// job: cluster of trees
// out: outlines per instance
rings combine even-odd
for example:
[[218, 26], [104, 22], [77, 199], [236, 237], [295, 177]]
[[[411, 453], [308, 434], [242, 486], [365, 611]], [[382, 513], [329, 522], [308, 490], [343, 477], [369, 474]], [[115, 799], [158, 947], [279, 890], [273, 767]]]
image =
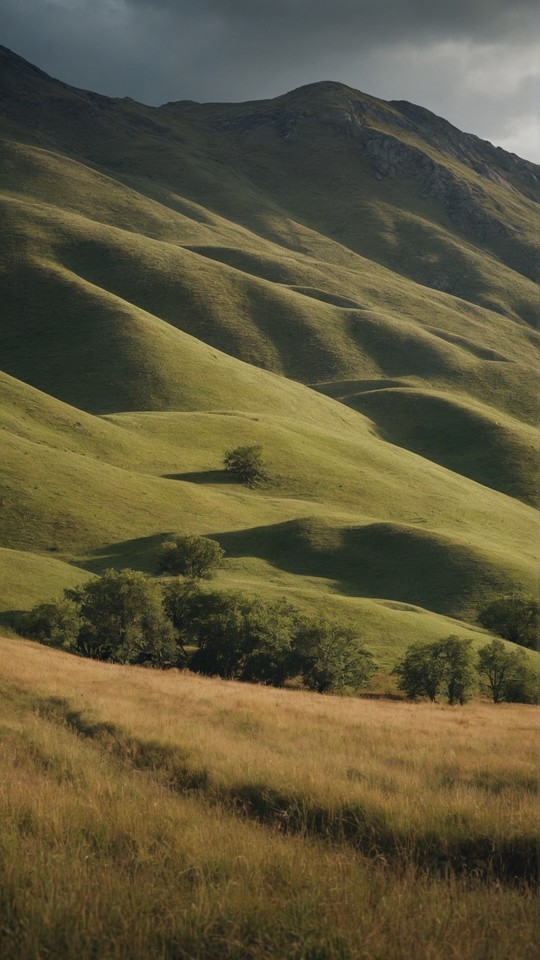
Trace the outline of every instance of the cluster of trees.
[[108, 570], [99, 578], [91, 581], [78, 589], [65, 591], [63, 601], [37, 605], [24, 617], [21, 626], [23, 633], [41, 642], [97, 659], [136, 664], [148, 663], [158, 666], [172, 666], [178, 663], [178, 650], [173, 626], [165, 612], [159, 582], [138, 571], [128, 570], [119, 571]]
[[[373, 660], [354, 630], [335, 621], [309, 618], [282, 600], [271, 603], [251, 599], [240, 594], [203, 590], [197, 581], [210, 579], [224, 559], [224, 550], [211, 538], [173, 534], [158, 548], [158, 571], [175, 576], [163, 586], [155, 579], [133, 570], [107, 570], [103, 576], [76, 590], [67, 590], [60, 602], [37, 605], [23, 618], [22, 631], [38, 641], [98, 659], [163, 667], [184, 666], [204, 674], [281, 686], [289, 679], [300, 679], [307, 688], [323, 692], [364, 687], [375, 670]], [[412, 644], [394, 669], [399, 688], [411, 699], [445, 697], [450, 704], [465, 703], [477, 685], [495, 701], [535, 702], [536, 678], [525, 650], [509, 650], [500, 639], [482, 646], [475, 659], [470, 641], [452, 635], [440, 641]], [[535, 646], [539, 604], [531, 597], [512, 595], [493, 601], [479, 611], [480, 623], [521, 646]], [[230, 462], [253, 478], [261, 466], [259, 447], [245, 447], [230, 451]]]
[[41, 642], [98, 659], [131, 664], [148, 664], [161, 667], [184, 666], [203, 674], [281, 686], [287, 679], [299, 678], [307, 688], [321, 692], [360, 688], [367, 683], [375, 668], [372, 657], [353, 630], [334, 621], [309, 618], [284, 602], [267, 603], [235, 593], [208, 592], [194, 580], [172, 579], [163, 588], [158, 581], [140, 572], [108, 570], [99, 578], [76, 590], [67, 590], [61, 602], [38, 605], [27, 614], [22, 624], [23, 632]]
[[412, 700], [425, 696], [434, 702], [443, 695], [449, 704], [464, 704], [478, 685], [496, 704], [504, 701], [533, 703], [536, 699], [536, 675], [524, 650], [509, 650], [501, 640], [494, 640], [479, 649], [475, 658], [472, 649], [472, 641], [452, 635], [445, 639], [426, 644], [418, 643], [411, 645], [393, 671], [398, 678], [398, 687]]

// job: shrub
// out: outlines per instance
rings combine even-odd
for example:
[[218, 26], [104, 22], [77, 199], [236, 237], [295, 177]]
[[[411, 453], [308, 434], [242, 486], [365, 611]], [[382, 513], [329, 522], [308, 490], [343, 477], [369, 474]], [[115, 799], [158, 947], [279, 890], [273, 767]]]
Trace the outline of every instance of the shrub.
[[159, 551], [158, 562], [159, 571], [185, 576], [190, 579], [210, 579], [223, 560], [224, 552], [219, 543], [212, 539], [201, 536], [175, 535], [162, 544]]
[[254, 486], [269, 479], [263, 463], [262, 446], [258, 445], [248, 445], [229, 450], [225, 453], [224, 460], [224, 465], [226, 470], [234, 475], [238, 479], [249, 486]]
[[478, 614], [478, 620], [481, 625], [505, 639], [529, 648], [536, 648], [538, 633], [538, 621], [539, 605], [534, 597], [516, 594], [512, 594], [495, 600], [482, 607]]
[[24, 634], [44, 644], [67, 650], [75, 649], [81, 624], [77, 605], [68, 599], [64, 599], [57, 602], [45, 603], [36, 606], [22, 617], [21, 629]]

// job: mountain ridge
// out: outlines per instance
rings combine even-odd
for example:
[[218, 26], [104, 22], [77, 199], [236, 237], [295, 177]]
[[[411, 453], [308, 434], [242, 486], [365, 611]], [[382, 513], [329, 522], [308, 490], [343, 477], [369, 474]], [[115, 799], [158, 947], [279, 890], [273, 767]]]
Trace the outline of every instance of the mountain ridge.
[[249, 106], [253, 107], [288, 101], [309, 91], [315, 92], [328, 91], [351, 94], [373, 104], [383, 104], [403, 114], [408, 120], [412, 119], [424, 126], [435, 126], [440, 129], [455, 134], [485, 148], [487, 146], [494, 157], [505, 158], [505, 164], [509, 158], [516, 159], [532, 173], [540, 167], [533, 162], [493, 144], [488, 140], [471, 133], [463, 132], [454, 124], [432, 111], [406, 100], [391, 99], [386, 101], [352, 87], [344, 82], [333, 80], [322, 80], [303, 84], [284, 93], [271, 97], [252, 99], [237, 102], [223, 101], [171, 100], [156, 105], [146, 104], [129, 96], [117, 97], [97, 93], [86, 88], [80, 88], [58, 79], [4, 45], [0, 44], [0, 63], [49, 81], [70, 90], [104, 102], [132, 103], [150, 110], [163, 110], [171, 108], [192, 107]]

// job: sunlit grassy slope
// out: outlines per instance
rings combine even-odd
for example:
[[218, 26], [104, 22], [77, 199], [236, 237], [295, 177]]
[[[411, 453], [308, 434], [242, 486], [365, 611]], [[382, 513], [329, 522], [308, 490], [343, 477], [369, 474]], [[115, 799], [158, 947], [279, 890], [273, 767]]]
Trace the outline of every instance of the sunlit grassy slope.
[[[133, 413], [100, 418], [81, 412], [6, 376], [2, 381], [5, 414], [2, 537], [19, 550], [32, 550], [97, 571], [112, 563], [154, 569], [158, 543], [171, 529], [215, 535], [225, 547], [228, 561], [220, 575], [223, 584], [253, 590], [277, 589], [339, 614], [340, 595], [346, 617], [360, 618], [357, 597], [396, 601], [455, 616], [471, 616], [484, 594], [504, 590], [510, 584], [532, 584], [535, 542], [533, 510], [526, 506], [375, 437], [369, 421], [345, 407], [291, 382], [283, 384], [295, 395], [302, 415], [293, 419], [268, 413], [220, 412]], [[223, 452], [234, 443], [262, 442], [272, 482], [252, 491], [230, 481], [221, 469]], [[387, 606], [375, 604], [371, 614], [370, 636], [387, 648], [389, 640], [401, 647], [397, 623], [388, 637]], [[23, 579], [15, 608], [27, 606]], [[422, 634], [442, 627], [426, 621]], [[402, 639], [415, 638], [407, 626]]]
[[[8, 174], [2, 208], [4, 292], [8, 320], [3, 349], [5, 370], [44, 388], [51, 387], [34, 351], [25, 353], [20, 337], [39, 337], [39, 329], [47, 324], [47, 359], [57, 375], [56, 395], [89, 408], [93, 400], [84, 390], [85, 374], [99, 343], [109, 343], [122, 356], [122, 373], [129, 379], [142, 372], [152, 383], [154, 393], [123, 395], [120, 388], [103, 394], [102, 409], [124, 409], [126, 403], [156, 407], [175, 400], [154, 368], [153, 355], [161, 345], [140, 358], [141, 332], [122, 337], [120, 316], [143, 311], [245, 360], [308, 381], [364, 377], [370, 379], [399, 377], [461, 391], [527, 419], [534, 411], [534, 392], [530, 380], [531, 354], [538, 337], [527, 324], [414, 283], [370, 260], [351, 254], [351, 262], [345, 268], [312, 255], [294, 253], [209, 213], [201, 227], [197, 209], [183, 216], [89, 169], [45, 152], [6, 143]], [[197, 233], [213, 237], [213, 247], [192, 243]], [[71, 348], [69, 372], [65, 360], [66, 338]], [[83, 374], [83, 384], [74, 391], [71, 381]], [[28, 199], [27, 181], [40, 198]], [[84, 333], [84, 342], [77, 347], [76, 333]], [[519, 284], [519, 275], [513, 274], [508, 285]], [[106, 319], [112, 309], [119, 320]], [[214, 247], [223, 238], [227, 248]], [[16, 333], [9, 326], [10, 313]]]
[[29, 551], [22, 551], [0, 548], [0, 568], [2, 580], [2, 595], [0, 601], [0, 616], [5, 611], [16, 609], [21, 602], [24, 608], [46, 601], [60, 594], [61, 590], [76, 587], [90, 579], [92, 575], [58, 560], [53, 556], [38, 555]]
[[[406, 641], [451, 633], [454, 616], [473, 621], [478, 604], [491, 595], [534, 583], [536, 438], [536, 334], [532, 326], [538, 302], [533, 267], [535, 241], [534, 166], [499, 151], [409, 104], [386, 104], [335, 84], [314, 85], [270, 102], [238, 105], [167, 105], [159, 110], [78, 91], [52, 80], [2, 48], [0, 206], [2, 484], [0, 522], [3, 611], [21, 610], [109, 564], [154, 570], [156, 546], [170, 530], [218, 537], [229, 558], [217, 581], [225, 587], [289, 596], [296, 602], [355, 621], [388, 666]], [[231, 482], [221, 471], [224, 450], [242, 443], [262, 443], [271, 483], [252, 491]]]
[[368, 416], [379, 427], [380, 435], [398, 445], [404, 447], [488, 486], [530, 503], [535, 503], [537, 498], [538, 436], [536, 428], [472, 400], [463, 401], [457, 392], [452, 395], [388, 384], [383, 381], [340, 384], [321, 385], [321, 389]]
[[466, 960], [531, 960], [534, 955], [535, 743], [537, 722], [532, 706], [474, 704], [459, 710], [433, 705], [391, 704], [321, 696], [87, 661], [17, 639], [0, 638], [0, 757], [5, 775], [0, 779], [2, 956], [7, 960], [49, 955], [61, 960], [113, 957], [117, 960], [252, 958], [350, 960], [357, 958], [444, 960], [452, 953]]

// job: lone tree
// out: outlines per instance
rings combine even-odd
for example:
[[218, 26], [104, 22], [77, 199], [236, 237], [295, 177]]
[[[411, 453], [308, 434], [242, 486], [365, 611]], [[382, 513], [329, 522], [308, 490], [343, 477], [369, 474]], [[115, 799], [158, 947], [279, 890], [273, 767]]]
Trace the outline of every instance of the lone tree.
[[189, 579], [210, 579], [223, 560], [224, 552], [219, 543], [212, 539], [200, 536], [190, 536], [177, 534], [173, 536], [161, 545], [158, 557], [158, 565], [159, 571], [184, 576]]
[[263, 463], [263, 454], [261, 445], [249, 445], [245, 446], [241, 446], [226, 452], [224, 458], [224, 465], [226, 470], [231, 473], [239, 480], [249, 486], [254, 486], [269, 479]]
[[535, 648], [538, 640], [538, 623], [539, 605], [536, 599], [532, 596], [513, 594], [496, 599], [483, 607], [478, 612], [478, 620], [481, 625], [505, 639], [529, 648]]
[[535, 673], [529, 663], [524, 650], [509, 650], [501, 640], [494, 640], [478, 650], [478, 659], [477, 668], [481, 678], [481, 685], [484, 690], [491, 695], [494, 703], [506, 702], [534, 702], [535, 696]]

